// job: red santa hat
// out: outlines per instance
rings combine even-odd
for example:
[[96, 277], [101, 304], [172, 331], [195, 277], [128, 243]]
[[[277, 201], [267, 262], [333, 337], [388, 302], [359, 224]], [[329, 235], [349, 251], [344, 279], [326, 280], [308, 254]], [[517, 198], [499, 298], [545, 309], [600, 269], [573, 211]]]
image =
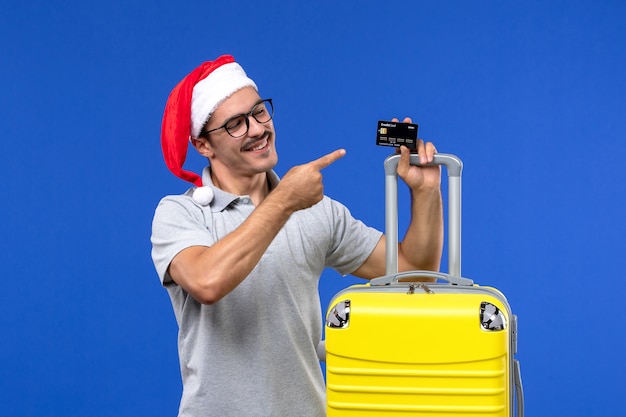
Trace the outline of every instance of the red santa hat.
[[201, 176], [195, 173], [183, 169], [187, 153], [190, 138], [197, 138], [207, 120], [220, 104], [238, 90], [250, 86], [258, 90], [257, 86], [246, 74], [242, 67], [237, 63], [231, 55], [222, 55], [215, 60], [205, 62], [195, 69], [179, 82], [169, 95], [166, 105], [162, 122], [161, 139], [162, 149], [166, 165], [174, 175], [199, 187], [203, 186]]

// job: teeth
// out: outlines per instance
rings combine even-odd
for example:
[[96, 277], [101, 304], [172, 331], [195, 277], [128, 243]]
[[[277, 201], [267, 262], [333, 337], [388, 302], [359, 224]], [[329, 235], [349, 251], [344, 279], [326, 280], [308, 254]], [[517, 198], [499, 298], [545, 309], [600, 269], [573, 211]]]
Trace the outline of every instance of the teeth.
[[248, 149], [251, 151], [255, 151], [260, 150], [267, 146], [267, 139], [255, 147]]

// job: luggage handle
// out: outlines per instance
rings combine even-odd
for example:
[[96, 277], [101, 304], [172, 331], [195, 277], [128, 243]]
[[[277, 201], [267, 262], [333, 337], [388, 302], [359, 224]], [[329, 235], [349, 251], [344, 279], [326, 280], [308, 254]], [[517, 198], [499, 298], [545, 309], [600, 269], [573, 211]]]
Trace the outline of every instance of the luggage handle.
[[396, 284], [400, 283], [400, 279], [413, 278], [431, 278], [444, 280], [453, 285], [460, 285], [473, 286], [473, 280], [466, 278], [454, 276], [447, 274], [433, 271], [421, 270], [416, 270], [388, 275], [370, 280], [370, 285], [373, 286]]
[[[461, 277], [461, 178], [463, 163], [457, 156], [449, 154], [435, 154], [432, 162], [425, 164], [420, 164], [418, 154], [411, 154], [409, 164], [419, 166], [430, 166], [445, 165], [447, 172], [448, 180], [448, 272], [450, 276]], [[386, 261], [386, 276], [397, 274], [398, 261], [397, 257], [398, 247], [398, 199], [397, 168], [400, 157], [398, 153], [385, 158], [384, 166], [386, 177], [385, 183]]]
[[517, 408], [517, 417], [524, 417], [524, 398], [523, 387], [521, 377], [521, 373], [520, 364], [518, 360], [514, 360], [513, 366], [514, 366], [513, 373], [514, 371], [514, 381], [516, 394]]

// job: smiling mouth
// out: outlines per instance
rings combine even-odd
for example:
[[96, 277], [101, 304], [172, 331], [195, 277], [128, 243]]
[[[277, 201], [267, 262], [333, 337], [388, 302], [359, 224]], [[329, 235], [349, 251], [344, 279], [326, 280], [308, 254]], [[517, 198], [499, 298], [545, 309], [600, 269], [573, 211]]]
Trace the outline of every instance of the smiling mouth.
[[267, 136], [260, 141], [254, 142], [252, 145], [254, 146], [249, 146], [244, 148], [243, 150], [247, 152], [256, 152], [266, 149], [269, 144], [269, 140]]

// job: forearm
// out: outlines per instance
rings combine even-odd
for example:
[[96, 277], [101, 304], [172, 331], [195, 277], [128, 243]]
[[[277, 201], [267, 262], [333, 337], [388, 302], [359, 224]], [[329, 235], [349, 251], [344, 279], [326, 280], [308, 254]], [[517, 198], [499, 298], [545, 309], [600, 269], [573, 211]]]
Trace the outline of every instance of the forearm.
[[399, 245], [398, 256], [398, 267], [400, 271], [414, 270], [418, 269], [438, 271], [440, 267], [441, 256], [443, 247], [443, 214], [442, 199], [439, 187], [412, 192], [411, 199], [411, 220], [403, 240]]
[[251, 214], [239, 227], [209, 247], [195, 247], [186, 249], [177, 255], [170, 265], [169, 271], [172, 279], [187, 291], [197, 300], [202, 303], [211, 304], [218, 301], [238, 286], [249, 274], [257, 264], [271, 243], [288, 219], [292, 211], [285, 206], [280, 198], [275, 198], [270, 194]]

